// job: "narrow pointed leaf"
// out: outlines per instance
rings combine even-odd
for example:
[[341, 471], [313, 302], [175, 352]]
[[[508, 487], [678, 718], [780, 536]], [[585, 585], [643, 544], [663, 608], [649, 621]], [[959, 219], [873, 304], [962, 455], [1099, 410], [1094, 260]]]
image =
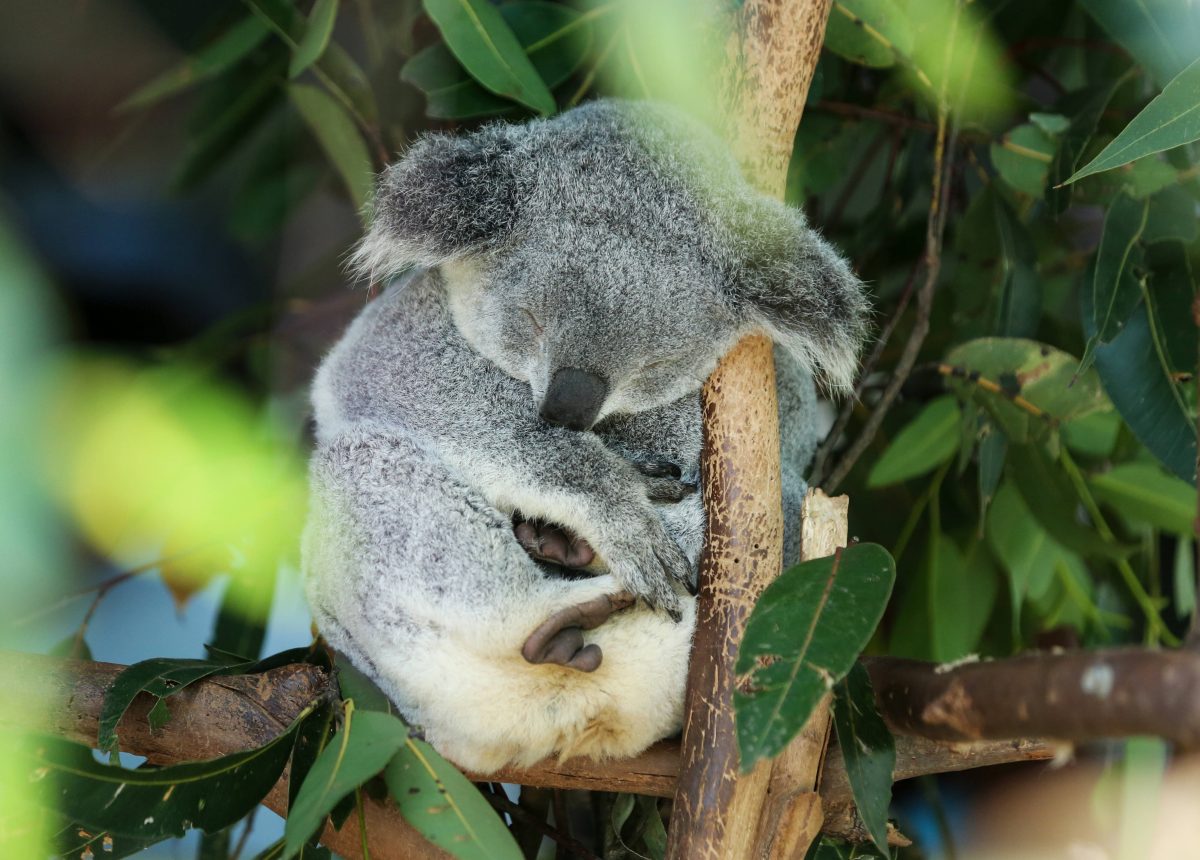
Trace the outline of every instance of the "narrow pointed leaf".
[[285, 827], [286, 857], [292, 857], [316, 833], [327, 816], [342, 798], [384, 769], [388, 762], [404, 744], [408, 736], [408, 727], [397, 717], [377, 712], [365, 711], [358, 712], [351, 710], [341, 731], [327, 744], [309, 771], [296, 797], [295, 805], [290, 809]]
[[490, 91], [518, 102], [542, 114], [553, 114], [557, 108], [554, 98], [532, 64], [516, 37], [495, 6], [485, 0], [423, 0], [426, 10], [441, 32], [448, 47], [477, 81]]
[[1200, 16], [1196, 16], [1194, 3], [1175, 0], [1081, 0], [1081, 5], [1115, 41], [1128, 51], [1136, 61], [1147, 68], [1161, 86], [1172, 79], [1200, 54]]
[[1111, 505], [1130, 521], [1145, 524], [1180, 535], [1192, 534], [1197, 511], [1197, 493], [1195, 487], [1176, 477], [1167, 474], [1150, 462], [1136, 462], [1118, 465], [1109, 471], [1093, 476], [1090, 482], [1097, 497]]
[[1141, 298], [1141, 290], [1134, 268], [1141, 261], [1137, 244], [1146, 225], [1149, 202], [1135, 199], [1122, 191], [1113, 201], [1106, 215], [1101, 240], [1091, 272], [1092, 313], [1096, 334], [1089, 338], [1080, 366], [1081, 372], [1091, 367], [1096, 346], [1101, 343], [1110, 343], [1133, 312]]
[[[1150, 308], [1143, 306], [1138, 309], [1111, 343], [1098, 346], [1095, 351], [1095, 368], [1111, 401], [1139, 441], [1176, 476], [1195, 485], [1197, 441], [1194, 415], [1178, 388], [1178, 384], [1168, 373], [1152, 333]], [[1082, 290], [1084, 335], [1095, 336], [1090, 290]]]
[[913, 48], [913, 29], [906, 13], [892, 0], [840, 0], [833, 4], [829, 17], [823, 46], [850, 61], [868, 66], [882, 68], [894, 65], [897, 58], [910, 56]]
[[932, 401], [908, 424], [901, 430], [871, 470], [868, 480], [869, 487], [887, 486], [929, 472], [954, 455], [958, 449], [961, 437], [959, 432], [961, 413], [955, 397], [947, 396]]
[[295, 78], [305, 71], [323, 55], [329, 43], [338, 12], [339, 0], [316, 0], [308, 20], [308, 25], [293, 54], [289, 66], [289, 77]]
[[1115, 80], [1107, 82], [1090, 91], [1086, 91], [1076, 96], [1077, 106], [1067, 129], [1061, 137], [1049, 169], [1047, 200], [1051, 211], [1056, 217], [1062, 214], [1069, 206], [1073, 189], [1065, 184], [1079, 166], [1079, 162], [1088, 144], [1095, 133], [1100, 119], [1116, 91], [1128, 78], [1127, 74]]
[[458, 769], [444, 759], [428, 743], [409, 737], [405, 745], [386, 768], [385, 779], [390, 793], [406, 820], [432, 843], [462, 860], [520, 860], [522, 854], [505, 824], [479, 792]]
[[895, 564], [886, 550], [875, 544], [858, 544], [847, 548], [830, 557], [804, 562], [786, 571], [765, 590], [750, 616], [735, 666], [739, 678], [734, 700], [742, 772], [750, 770], [759, 759], [776, 755], [804, 725], [816, 704], [848, 671], [873, 634], [889, 598], [895, 578]]
[[1170, 149], [1200, 139], [1200, 59], [1197, 59], [1168, 84], [1165, 89], [1140, 112], [1104, 150], [1066, 181], [1071, 183], [1090, 175], [1118, 167], [1150, 154]]
[[288, 89], [291, 100], [308, 125], [332, 164], [341, 176], [356, 209], [363, 210], [370, 194], [373, 180], [373, 171], [366, 144], [351, 118], [337, 101], [316, 87], [294, 83]]
[[157, 658], [131, 665], [119, 674], [107, 690], [99, 721], [98, 746], [102, 751], [116, 751], [119, 740], [116, 729], [122, 717], [138, 694], [147, 692], [160, 698], [155, 707], [157, 715], [152, 711], [151, 720], [160, 720], [161, 726], [170, 715], [157, 709], [164, 706], [160, 697], [169, 696], [206, 677], [231, 669], [225, 664], [204, 660]]
[[863, 822], [875, 845], [887, 855], [887, 822], [896, 757], [894, 739], [877, 710], [869, 675], [861, 664], [855, 663], [847, 675], [834, 689], [833, 718], [839, 746], [856, 806]]
[[269, 33], [268, 25], [252, 15], [235, 25], [213, 42], [200, 50], [181, 64], [139, 88], [118, 105], [117, 112], [148, 107], [220, 73], [251, 53]]
[[264, 747], [213, 760], [165, 767], [129, 770], [96, 762], [84, 747], [56, 738], [38, 738], [30, 747], [28, 768], [31, 780], [53, 779], [56, 786], [55, 802], [57, 810], [86, 826], [137, 839], [151, 840], [179, 836], [195, 826], [211, 833], [236, 822], [250, 812], [270, 790], [282, 772], [292, 748], [292, 733], [298, 722]]

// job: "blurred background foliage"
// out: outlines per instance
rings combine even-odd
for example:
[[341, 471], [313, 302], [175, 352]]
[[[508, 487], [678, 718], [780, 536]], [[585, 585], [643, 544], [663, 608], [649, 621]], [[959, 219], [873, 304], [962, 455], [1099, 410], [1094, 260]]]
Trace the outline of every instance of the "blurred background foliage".
[[[251, 659], [270, 641], [289, 646], [308, 641], [291, 571], [302, 510], [308, 379], [318, 358], [366, 298], [349, 290], [341, 264], [368, 211], [372, 175], [419, 133], [550, 114], [599, 95], [672, 100], [719, 125], [722, 3], [599, 1], [489, 3], [484, 0], [220, 0], [205, 2], [7, 3], [0, 38], [0, 389], [0, 527], [12, 584], [0, 624], [10, 645], [127, 661], [162, 654], [196, 656], [200, 641]], [[832, 430], [814, 468], [813, 482], [853, 497], [851, 534], [886, 546], [898, 561], [895, 593], [870, 650], [942, 661], [1050, 645], [1177, 644], [1195, 616], [1196, 280], [1200, 170], [1200, 3], [1183, 0], [836, 0], [788, 175], [787, 199], [844, 250], [873, 292], [878, 337], [853, 400], [823, 406]], [[209, 608], [187, 634], [152, 624], [146, 601], [119, 598], [147, 580], [165, 584], [182, 620], [199, 599]], [[6, 782], [0, 831], [8, 828], [25, 787]], [[935, 855], [953, 830], [944, 815], [920, 844]], [[89, 629], [111, 603], [120, 619], [106, 640]], [[633, 815], [641, 850], [654, 855], [657, 831]]]

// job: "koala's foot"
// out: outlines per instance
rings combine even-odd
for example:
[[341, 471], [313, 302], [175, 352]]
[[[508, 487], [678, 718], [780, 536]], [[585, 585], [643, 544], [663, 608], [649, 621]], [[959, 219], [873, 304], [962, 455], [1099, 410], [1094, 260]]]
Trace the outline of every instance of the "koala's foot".
[[679, 502], [696, 492], [698, 488], [696, 484], [681, 480], [681, 470], [678, 465], [664, 459], [651, 459], [632, 463], [635, 469], [642, 476], [647, 496], [651, 501], [672, 503]]
[[635, 601], [633, 596], [624, 592], [608, 595], [602, 595], [591, 600], [562, 609], [552, 615], [530, 634], [522, 648], [522, 655], [528, 662], [536, 664], [552, 663], [585, 672], [595, 671], [601, 664], [603, 656], [600, 646], [593, 644], [584, 645], [582, 632], [599, 626], [615, 613], [632, 605]]
[[517, 514], [514, 518], [514, 533], [521, 545], [531, 557], [537, 560], [572, 569], [581, 569], [592, 563], [595, 558], [595, 552], [587, 541], [565, 528], [543, 520], [524, 520]]
[[677, 622], [682, 616], [681, 598], [675, 587], [677, 583], [692, 593], [694, 572], [689, 561], [657, 516], [648, 517], [635, 528], [630, 527], [606, 538], [600, 550], [610, 572], [625, 589], [648, 604], [652, 608], [664, 611]]

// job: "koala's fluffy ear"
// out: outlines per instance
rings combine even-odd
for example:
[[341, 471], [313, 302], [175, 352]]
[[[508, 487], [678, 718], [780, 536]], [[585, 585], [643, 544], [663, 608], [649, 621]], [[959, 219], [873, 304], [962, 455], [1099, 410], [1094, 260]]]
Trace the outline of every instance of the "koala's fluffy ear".
[[375, 279], [413, 265], [432, 266], [484, 248], [502, 240], [509, 231], [517, 213], [519, 197], [512, 138], [507, 126], [493, 125], [468, 136], [428, 135], [415, 142], [400, 160], [386, 169], [379, 178], [372, 207], [372, 226], [352, 256], [352, 266]]
[[837, 251], [806, 224], [802, 214], [766, 198], [748, 210], [736, 243], [739, 247], [730, 287], [734, 306], [748, 324], [762, 327], [835, 391], [849, 391], [854, 381], [860, 351], [866, 338], [869, 310], [863, 285]]

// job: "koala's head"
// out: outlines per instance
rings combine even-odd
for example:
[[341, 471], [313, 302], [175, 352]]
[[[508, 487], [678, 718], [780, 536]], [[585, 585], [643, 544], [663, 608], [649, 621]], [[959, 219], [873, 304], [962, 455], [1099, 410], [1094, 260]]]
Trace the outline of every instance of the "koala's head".
[[840, 256], [807, 226], [801, 213], [757, 192], [744, 180], [730, 154], [708, 130], [670, 108], [647, 103], [599, 101], [552, 118], [521, 125], [490, 125], [468, 136], [425, 136], [380, 177], [372, 227], [355, 255], [358, 266], [377, 277], [414, 265], [440, 268], [456, 324], [474, 348], [510, 374], [529, 383], [544, 419], [574, 429], [586, 429], [608, 414], [649, 410], [699, 388], [722, 354], [747, 331], [765, 330], [834, 388], [849, 386], [865, 331], [866, 304], [861, 285]]

